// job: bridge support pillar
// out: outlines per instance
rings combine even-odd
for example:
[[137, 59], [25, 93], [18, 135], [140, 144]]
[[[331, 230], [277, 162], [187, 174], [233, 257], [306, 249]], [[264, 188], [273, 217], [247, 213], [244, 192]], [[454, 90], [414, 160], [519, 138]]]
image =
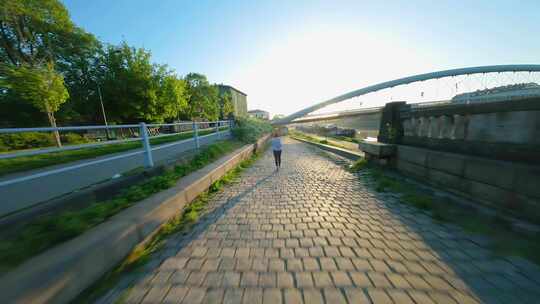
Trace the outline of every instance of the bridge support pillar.
[[386, 104], [382, 111], [382, 113], [379, 130], [379, 134], [377, 138], [378, 142], [385, 143], [393, 143], [391, 144], [399, 143], [403, 135], [404, 131], [401, 116], [402, 112], [407, 111], [410, 106], [407, 105], [406, 102], [391, 102]]

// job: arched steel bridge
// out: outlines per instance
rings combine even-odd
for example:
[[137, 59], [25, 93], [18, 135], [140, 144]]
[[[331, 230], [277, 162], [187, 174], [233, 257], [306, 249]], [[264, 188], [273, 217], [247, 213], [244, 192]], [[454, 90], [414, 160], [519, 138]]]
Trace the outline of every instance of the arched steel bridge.
[[536, 64], [521, 64], [517, 65], [497, 65], [472, 67], [446, 70], [422, 74], [401, 78], [395, 80], [384, 82], [358, 89], [325, 101], [321, 102], [292, 114], [280, 120], [273, 123], [275, 125], [282, 125], [287, 124], [296, 119], [304, 116], [310, 113], [330, 105], [334, 104], [356, 97], [381, 90], [391, 88], [397, 86], [434, 79], [463, 75], [480, 74], [492, 73], [511, 72], [540, 72], [540, 65]]

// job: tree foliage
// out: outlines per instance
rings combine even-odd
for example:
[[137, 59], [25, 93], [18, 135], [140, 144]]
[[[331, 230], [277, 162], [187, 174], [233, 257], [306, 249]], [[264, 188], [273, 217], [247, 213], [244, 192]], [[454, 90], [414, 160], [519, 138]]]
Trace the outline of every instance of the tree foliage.
[[[108, 121], [113, 123], [164, 122], [179, 119], [214, 120], [228, 117], [232, 110], [231, 96], [219, 96], [217, 87], [209, 83], [203, 74], [191, 73], [182, 78], [167, 66], [153, 63], [150, 52], [141, 48], [134, 48], [124, 42], [119, 45], [103, 45], [91, 34], [78, 27], [71, 21], [68, 11], [59, 0], [8, 0], [0, 2], [0, 125], [22, 127], [42, 125], [47, 121], [42, 112], [48, 107], [63, 124], [102, 124], [103, 120], [100, 103], [102, 99]], [[48, 84], [49, 91], [43, 90]]]
[[17, 67], [9, 68], [5, 80], [5, 87], [9, 89], [16, 96], [21, 100], [26, 102], [32, 105], [40, 111], [44, 113], [55, 113], [70, 95], [64, 85], [63, 77], [56, 72], [51, 63], [43, 67], [33, 68], [26, 65], [22, 65]]
[[223, 92], [219, 97], [220, 115], [220, 119], [228, 119], [232, 117], [234, 110], [234, 106], [232, 102], [232, 97], [230, 93], [231, 92]]
[[219, 118], [219, 107], [218, 103], [219, 99], [218, 94], [218, 90], [216, 86], [210, 84], [204, 75], [196, 73], [190, 73], [186, 75], [185, 79], [187, 87], [188, 97], [188, 109], [187, 114], [189, 119], [196, 120], [207, 120], [214, 121]]

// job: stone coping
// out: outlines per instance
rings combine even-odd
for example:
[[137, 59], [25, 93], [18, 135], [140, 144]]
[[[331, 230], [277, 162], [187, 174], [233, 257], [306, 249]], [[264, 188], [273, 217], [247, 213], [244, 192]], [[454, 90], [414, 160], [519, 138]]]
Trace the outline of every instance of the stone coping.
[[269, 137], [267, 134], [256, 143], [247, 145], [180, 179], [176, 185], [139, 202], [79, 236], [56, 246], [32, 258], [11, 271], [0, 277], [0, 297], [4, 303], [68, 303], [119, 263], [139, 244], [151, 237], [163, 224], [176, 215], [190, 202], [200, 194], [208, 189], [211, 184], [220, 178], [228, 171], [252, 155], [254, 151], [263, 148]]
[[356, 152], [334, 146], [317, 143], [306, 140], [291, 136], [293, 138], [296, 140], [316, 146], [322, 149], [339, 155], [352, 160], [357, 160], [361, 158], [363, 158], [364, 154]]
[[363, 151], [363, 152], [371, 155], [377, 158], [386, 158], [394, 156], [396, 153], [396, 147], [394, 144], [390, 144], [378, 142], [363, 141], [359, 143], [359, 149]]

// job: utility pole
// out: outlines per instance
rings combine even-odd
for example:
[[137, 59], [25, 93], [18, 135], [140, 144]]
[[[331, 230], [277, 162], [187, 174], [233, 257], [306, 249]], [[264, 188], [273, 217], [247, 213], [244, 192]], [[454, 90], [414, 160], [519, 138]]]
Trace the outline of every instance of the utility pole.
[[102, 113], [103, 119], [106, 127], [106, 131], [107, 139], [110, 139], [109, 131], [108, 126], [108, 124], [105, 111], [100, 88], [99, 83], [96, 82], [98, 93], [100, 101]]

